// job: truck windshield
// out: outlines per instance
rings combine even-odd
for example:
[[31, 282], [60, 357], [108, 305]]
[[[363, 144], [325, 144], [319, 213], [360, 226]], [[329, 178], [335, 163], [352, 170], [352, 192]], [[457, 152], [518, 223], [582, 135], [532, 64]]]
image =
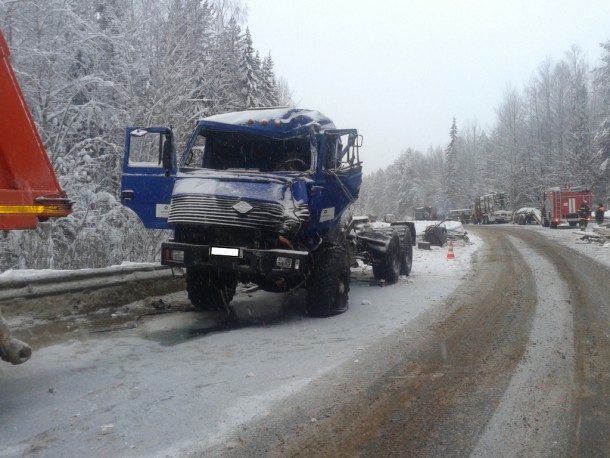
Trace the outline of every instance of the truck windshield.
[[204, 168], [218, 170], [236, 169], [257, 170], [265, 172], [274, 171], [306, 171], [311, 169], [311, 155], [310, 138], [306, 136], [297, 137], [286, 139], [278, 139], [266, 137], [216, 131], [201, 131], [194, 140], [190, 148], [185, 154], [183, 165], [189, 168]]

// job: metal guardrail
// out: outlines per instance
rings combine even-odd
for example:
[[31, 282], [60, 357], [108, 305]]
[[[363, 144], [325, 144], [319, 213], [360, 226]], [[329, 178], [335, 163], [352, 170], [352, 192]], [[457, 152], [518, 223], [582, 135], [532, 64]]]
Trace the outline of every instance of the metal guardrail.
[[86, 269], [70, 271], [32, 272], [15, 271], [7, 276], [0, 276], [0, 306], [6, 318], [19, 315], [26, 315], [32, 318], [49, 318], [87, 312], [106, 307], [116, 307], [153, 296], [158, 296], [185, 289], [184, 280], [180, 278], [174, 278], [170, 268], [155, 264], [130, 264], [128, 265], [97, 269]]

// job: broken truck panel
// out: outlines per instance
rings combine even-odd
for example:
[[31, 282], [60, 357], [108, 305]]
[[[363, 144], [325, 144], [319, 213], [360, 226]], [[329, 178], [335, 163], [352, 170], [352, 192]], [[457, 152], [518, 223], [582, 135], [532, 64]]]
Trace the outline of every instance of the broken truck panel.
[[71, 204], [60, 187], [34, 122], [9, 61], [10, 51], [0, 31], [0, 123], [4, 132], [0, 135], [0, 230], [25, 229], [35, 228], [39, 219], [66, 216], [71, 213]]

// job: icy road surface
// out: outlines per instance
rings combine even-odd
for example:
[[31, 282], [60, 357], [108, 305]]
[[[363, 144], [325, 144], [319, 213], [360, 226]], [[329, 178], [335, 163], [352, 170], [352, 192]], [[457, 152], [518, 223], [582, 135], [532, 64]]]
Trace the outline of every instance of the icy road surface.
[[557, 231], [531, 226], [495, 226], [469, 227], [474, 245], [454, 245], [455, 259], [446, 260], [447, 247], [416, 251], [412, 276], [384, 288], [369, 285], [370, 272], [354, 272], [348, 313], [328, 319], [311, 319], [303, 315], [303, 297], [299, 294], [281, 296], [259, 292], [241, 294], [236, 301], [240, 320], [233, 329], [222, 328], [211, 316], [191, 311], [182, 295], [171, 296], [173, 313], [122, 318], [118, 312], [93, 328], [83, 322], [62, 324], [65, 343], [36, 347], [33, 359], [23, 366], [0, 365], [0, 456], [245, 456], [528, 456], [605, 455], [610, 449], [610, 375], [608, 248], [580, 243], [574, 230]]

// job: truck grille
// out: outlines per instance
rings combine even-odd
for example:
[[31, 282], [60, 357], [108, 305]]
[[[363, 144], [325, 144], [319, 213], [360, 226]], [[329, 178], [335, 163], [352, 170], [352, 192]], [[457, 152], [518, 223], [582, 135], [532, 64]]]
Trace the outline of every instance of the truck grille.
[[[284, 209], [280, 204], [259, 202], [234, 198], [227, 198], [205, 195], [179, 195], [172, 198], [168, 221], [171, 224], [196, 224], [218, 226], [229, 226], [278, 232], [281, 230], [285, 217]], [[253, 208], [243, 215], [233, 208], [240, 201], [246, 202]]]

